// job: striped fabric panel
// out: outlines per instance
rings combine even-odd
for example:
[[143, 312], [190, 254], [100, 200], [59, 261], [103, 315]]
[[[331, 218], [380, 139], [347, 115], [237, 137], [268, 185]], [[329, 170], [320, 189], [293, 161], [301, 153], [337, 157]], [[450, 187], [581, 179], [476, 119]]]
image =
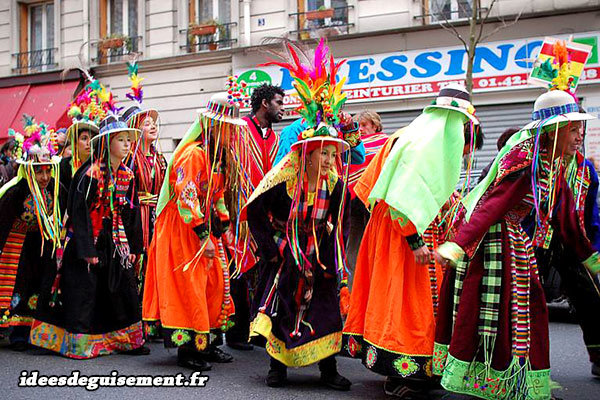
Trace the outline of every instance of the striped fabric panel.
[[13, 229], [9, 234], [1, 254], [0, 255], [0, 309], [9, 309], [13, 293], [22, 247], [25, 239], [26, 233]]
[[507, 227], [509, 240], [511, 244], [512, 268], [512, 314], [513, 336], [513, 355], [519, 357], [527, 357], [530, 346], [530, 325], [531, 321], [530, 312], [530, 299], [531, 273], [537, 270], [533, 247], [520, 226], [508, 223]]

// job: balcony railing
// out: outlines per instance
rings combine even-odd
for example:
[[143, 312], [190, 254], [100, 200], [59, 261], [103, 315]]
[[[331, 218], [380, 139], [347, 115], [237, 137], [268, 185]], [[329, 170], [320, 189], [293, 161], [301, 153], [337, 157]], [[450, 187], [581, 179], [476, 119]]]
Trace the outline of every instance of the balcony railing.
[[191, 28], [179, 30], [181, 34], [185, 34], [186, 39], [185, 44], [180, 46], [182, 48], [186, 48], [188, 52], [211, 51], [233, 47], [238, 40], [232, 36], [232, 28], [237, 26], [237, 22], [231, 22], [218, 25], [214, 33], [206, 34], [195, 34], [195, 29]]
[[47, 49], [37, 50], [12, 54], [16, 59], [16, 67], [12, 70], [20, 74], [41, 72], [55, 69], [58, 65], [55, 61], [55, 54], [56, 48], [51, 48]]
[[114, 63], [115, 62], [125, 61], [127, 55], [135, 53], [140, 53], [142, 36], [136, 36], [132, 37], [123, 37], [119, 45], [119, 38], [113, 39], [109, 38], [100, 40], [92, 44], [95, 49], [96, 56], [92, 58], [92, 61], [98, 64]]
[[293, 13], [289, 14], [290, 17], [295, 17], [297, 30], [289, 32], [292, 34], [297, 34], [300, 39], [308, 39], [311, 37], [310, 32], [318, 30], [320, 31], [318, 36], [323, 36], [323, 32], [327, 36], [332, 36], [349, 33], [350, 28], [354, 26], [354, 23], [350, 23], [348, 18], [349, 10], [354, 8], [353, 4], [346, 6], [329, 8], [331, 9], [309, 11]]

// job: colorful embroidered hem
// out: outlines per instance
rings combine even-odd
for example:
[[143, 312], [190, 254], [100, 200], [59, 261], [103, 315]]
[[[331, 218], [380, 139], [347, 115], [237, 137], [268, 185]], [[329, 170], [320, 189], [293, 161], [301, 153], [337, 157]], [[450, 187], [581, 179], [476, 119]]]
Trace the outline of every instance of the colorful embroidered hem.
[[31, 327], [30, 338], [30, 344], [53, 351], [70, 358], [81, 359], [87, 359], [122, 351], [133, 350], [140, 347], [144, 344], [142, 325], [141, 321], [119, 330], [100, 334], [91, 334], [71, 333], [63, 328], [47, 323], [35, 319]]
[[449, 352], [449, 346], [435, 342], [434, 343], [433, 366], [433, 374], [441, 376], [443, 374], [448, 356]]
[[335, 332], [295, 348], [287, 349], [284, 342], [276, 337], [272, 332], [272, 321], [265, 313], [259, 313], [252, 322], [250, 328], [250, 335], [251, 337], [260, 335], [267, 339], [266, 350], [269, 355], [280, 362], [289, 367], [303, 367], [313, 364], [330, 356], [339, 353], [341, 349], [342, 336], [341, 332]]
[[382, 348], [367, 341], [360, 335], [344, 333], [343, 338], [342, 355], [354, 358], [360, 358], [365, 367], [374, 372], [385, 376], [407, 378], [427, 379], [433, 377], [432, 368], [432, 356], [422, 355], [412, 355], [393, 352]]
[[519, 362], [516, 357], [506, 371], [498, 371], [487, 367], [484, 363], [475, 361], [470, 363], [458, 360], [449, 354], [441, 382], [442, 386], [447, 390], [456, 393], [470, 395], [489, 400], [503, 399], [518, 400], [547, 400], [551, 399], [550, 378], [550, 370], [531, 370], [529, 365], [519, 366]]
[[[167, 327], [162, 325], [160, 321], [156, 320], [144, 320], [145, 334], [146, 332], [147, 337], [157, 337], [162, 336], [164, 340], [164, 346], [167, 348], [173, 348], [188, 344], [194, 346], [199, 351], [205, 350], [210, 341], [209, 332], [198, 332], [192, 329], [188, 328]], [[222, 332], [215, 328], [215, 332]], [[215, 336], [211, 334], [210, 336]]]
[[17, 326], [31, 326], [33, 322], [33, 317], [26, 316], [12, 315], [5, 320], [2, 320], [1, 324], [0, 322], [0, 328], [7, 328]]

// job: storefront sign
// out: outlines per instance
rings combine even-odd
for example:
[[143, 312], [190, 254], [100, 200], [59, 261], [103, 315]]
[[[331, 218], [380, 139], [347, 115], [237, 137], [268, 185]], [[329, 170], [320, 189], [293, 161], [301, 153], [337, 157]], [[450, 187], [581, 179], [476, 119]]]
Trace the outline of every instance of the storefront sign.
[[[340, 77], [346, 76], [344, 89], [348, 94], [349, 102], [370, 101], [432, 96], [450, 82], [460, 82], [464, 83], [467, 57], [464, 48], [458, 47], [403, 51], [359, 57], [350, 57], [340, 71]], [[541, 48], [544, 38], [540, 37], [480, 44], [477, 48], [473, 68], [473, 83], [475, 92], [484, 92], [524, 88], [528, 86], [527, 79], [533, 63]], [[272, 83], [280, 86], [289, 93], [293, 93], [292, 80], [287, 70], [276, 66], [255, 68], [242, 68], [235, 71], [240, 80], [246, 81], [249, 87], [255, 87], [263, 83]], [[600, 83], [600, 63], [598, 59], [598, 46], [600, 31], [573, 35], [574, 41], [591, 45], [593, 49], [582, 75], [580, 84]], [[296, 96], [286, 96], [285, 103], [290, 106], [299, 104]], [[569, 39], [570, 35], [560, 35], [556, 37], [563, 40]]]
[[[587, 127], [585, 141], [585, 154], [587, 158], [593, 161], [596, 170], [600, 171], [600, 119], [588, 120], [586, 124]], [[600, 101], [600, 97], [587, 97], [583, 105], [585, 109], [588, 113], [600, 118]]]

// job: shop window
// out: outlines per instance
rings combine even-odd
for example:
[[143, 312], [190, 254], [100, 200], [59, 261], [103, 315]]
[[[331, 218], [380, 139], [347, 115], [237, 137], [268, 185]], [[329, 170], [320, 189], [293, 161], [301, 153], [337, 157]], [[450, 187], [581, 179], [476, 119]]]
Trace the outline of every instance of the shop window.
[[100, 37], [97, 44], [97, 56], [96, 61], [100, 63], [122, 61], [127, 54], [139, 52], [141, 37], [138, 33], [138, 0], [99, 0], [100, 22]]
[[18, 2], [19, 12], [19, 52], [14, 55], [16, 58], [16, 66], [15, 71], [18, 73], [29, 73], [45, 71], [56, 68], [55, 57], [54, 32], [54, 6], [53, 2], [28, 4]]
[[232, 32], [232, 28], [238, 24], [231, 21], [231, 0], [188, 0], [189, 14], [189, 24], [188, 29], [180, 31], [186, 34], [187, 38], [185, 47], [190, 52], [213, 50], [232, 47], [236, 41], [233, 37]]
[[301, 39], [307, 39], [313, 37], [330, 36], [348, 33], [350, 27], [354, 25], [349, 23], [348, 12], [354, 7], [348, 5], [346, 0], [298, 0], [297, 5], [298, 12], [289, 15], [296, 17], [298, 30], [291, 33], [297, 33]]
[[472, 13], [472, 0], [429, 0], [430, 13], [432, 22], [447, 21], [468, 18], [470, 18]]

